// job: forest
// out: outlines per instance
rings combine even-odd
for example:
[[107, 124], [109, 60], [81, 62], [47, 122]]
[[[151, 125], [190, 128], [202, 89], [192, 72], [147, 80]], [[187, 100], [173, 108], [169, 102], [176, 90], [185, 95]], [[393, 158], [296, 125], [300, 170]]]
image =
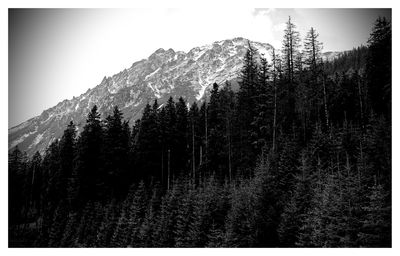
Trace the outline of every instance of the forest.
[[255, 50], [249, 43], [240, 76], [238, 90], [233, 90], [229, 81], [222, 85], [213, 84], [209, 97], [204, 102], [187, 102], [182, 97], [178, 99], [171, 98], [160, 106], [156, 99], [147, 104], [140, 119], [133, 124], [127, 123], [117, 105], [112, 114], [103, 119], [95, 106], [90, 110], [83, 131], [78, 134], [74, 122], [70, 122], [60, 139], [55, 139], [44, 154], [36, 153], [30, 158], [17, 147], [9, 153], [9, 247], [391, 247], [392, 192], [391, 169], [391, 69], [392, 55], [391, 22], [384, 18], [378, 18], [373, 26], [367, 45], [345, 52], [332, 61], [322, 61], [322, 44], [315, 29], [311, 28], [302, 39], [290, 17], [286, 24], [281, 53], [272, 52], [271, 61], [257, 55]]

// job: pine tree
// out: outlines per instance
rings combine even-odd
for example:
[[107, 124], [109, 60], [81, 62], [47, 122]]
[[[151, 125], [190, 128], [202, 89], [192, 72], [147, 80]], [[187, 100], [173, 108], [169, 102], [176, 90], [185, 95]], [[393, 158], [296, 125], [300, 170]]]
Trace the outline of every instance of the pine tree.
[[237, 187], [239, 188], [234, 188], [232, 196], [232, 207], [227, 217], [226, 226], [226, 239], [225, 244], [229, 247], [251, 247], [255, 245], [254, 230], [255, 216], [254, 212], [256, 208], [254, 208], [256, 201], [255, 195], [251, 189], [249, 189], [249, 185], [244, 182]]
[[302, 152], [300, 160], [301, 164], [299, 168], [299, 173], [295, 177], [295, 188], [289, 201], [285, 206], [284, 210], [282, 214], [279, 229], [280, 242], [283, 247], [295, 247], [298, 239], [300, 228], [302, 224], [305, 220], [310, 209], [310, 205], [312, 192], [311, 186], [312, 182], [312, 168], [306, 152]]
[[[306, 137], [309, 129], [307, 124], [310, 123], [320, 122], [320, 118], [318, 112], [323, 102], [326, 108], [326, 85], [322, 81], [323, 77], [322, 70], [322, 49], [323, 45], [318, 39], [319, 35], [313, 27], [308, 31], [308, 32], [304, 40], [304, 62], [306, 66], [308, 72], [307, 76], [307, 80], [303, 87], [304, 87], [301, 92], [302, 98], [300, 98], [303, 114], [303, 124], [305, 135]], [[325, 117], [326, 121], [328, 119]], [[309, 103], [309, 107], [307, 106]]]
[[208, 112], [207, 103], [203, 102], [200, 108], [200, 133], [201, 141], [200, 150], [199, 155], [200, 153], [199, 166], [199, 173], [200, 179], [203, 179], [206, 174], [208, 174], [208, 161], [207, 157], [208, 145], [208, 125], [207, 121], [208, 117]]
[[9, 155], [9, 203], [10, 201], [9, 210], [9, 217], [10, 215], [9, 223], [14, 224], [21, 221], [24, 202], [24, 198], [23, 189], [25, 184], [24, 177], [24, 173], [26, 169], [26, 158], [23, 153], [19, 149], [17, 145]]
[[76, 129], [75, 124], [71, 121], [64, 132], [60, 142], [60, 183], [59, 185], [62, 192], [62, 198], [67, 199], [67, 194], [69, 189], [68, 186], [70, 185], [69, 182], [72, 178], [73, 168], [75, 154], [76, 144]]
[[42, 158], [41, 154], [37, 151], [33, 156], [30, 162], [29, 167], [31, 175], [31, 189], [30, 193], [31, 197], [31, 205], [37, 212], [40, 216], [40, 212], [42, 200], [42, 193], [41, 189], [43, 185], [43, 181]]
[[159, 217], [158, 217], [154, 234], [154, 247], [175, 247], [175, 239], [174, 230], [176, 227], [176, 223], [178, 211], [178, 202], [180, 195], [178, 188], [178, 186], [175, 186], [171, 189], [163, 196], [161, 204]]
[[272, 129], [273, 123], [273, 90], [269, 83], [269, 67], [268, 63], [266, 59], [262, 57], [258, 75], [259, 82], [256, 88], [256, 101], [255, 110], [256, 114], [251, 124], [252, 138], [252, 143], [256, 150], [257, 154], [260, 154], [263, 147], [270, 145], [270, 139], [273, 135], [269, 133]]
[[69, 212], [68, 216], [67, 217], [65, 227], [63, 231], [62, 237], [60, 240], [60, 247], [74, 247], [75, 245], [75, 236], [77, 231], [77, 227], [79, 218], [78, 214], [75, 212]]
[[49, 242], [48, 246], [51, 247], [60, 247], [60, 242], [62, 238], [66, 223], [67, 223], [68, 211], [65, 202], [60, 202], [57, 207], [54, 213], [54, 215], [50, 229], [49, 234]]
[[361, 231], [358, 236], [362, 247], [391, 247], [391, 207], [385, 203], [388, 193], [384, 189], [382, 185], [376, 185], [371, 188], [370, 193], [368, 197], [368, 204], [364, 208], [366, 214]]
[[319, 34], [316, 31], [312, 26], [311, 28], [308, 32], [304, 42], [305, 63], [311, 71], [313, 75], [313, 79], [317, 79], [316, 78], [318, 74], [320, 64], [322, 51], [322, 43], [318, 41]]
[[119, 208], [115, 200], [110, 201], [107, 206], [104, 210], [104, 214], [100, 224], [98, 230], [95, 243], [97, 247], [110, 247], [112, 238], [118, 222], [119, 216]]
[[366, 65], [366, 69], [368, 89], [368, 94], [371, 106], [374, 112], [378, 114], [382, 114], [389, 120], [391, 120], [391, 72], [392, 52], [391, 45], [392, 41], [391, 22], [384, 17], [379, 17], [375, 23], [368, 41], [368, 56]]
[[95, 105], [89, 113], [86, 124], [78, 140], [77, 156], [76, 161], [76, 171], [79, 181], [78, 203], [82, 204], [91, 199], [102, 198], [102, 195], [105, 191], [105, 173], [102, 156], [103, 140], [103, 131], [100, 119], [100, 115], [97, 111], [97, 106]]
[[233, 158], [234, 144], [234, 123], [236, 100], [235, 94], [231, 87], [231, 83], [226, 82], [225, 86], [221, 89], [219, 93], [220, 107], [221, 130], [223, 131], [222, 138], [223, 136], [222, 145], [222, 149], [220, 155], [222, 162], [221, 167], [222, 165], [223, 175], [224, 177], [229, 178], [229, 181], [232, 181], [235, 173], [235, 162]]
[[152, 107], [148, 103], [145, 107], [140, 123], [140, 128], [138, 134], [136, 149], [136, 160], [137, 168], [139, 172], [137, 176], [137, 181], [143, 179], [149, 182], [152, 178], [156, 178], [160, 177], [160, 170], [161, 165], [160, 160], [161, 150], [159, 146], [158, 125], [158, 119], [157, 115]]
[[300, 41], [299, 33], [296, 29], [296, 25], [292, 23], [290, 15], [286, 24], [286, 28], [284, 32], [283, 44], [282, 49], [283, 55], [284, 73], [288, 88], [287, 88], [285, 104], [286, 106], [285, 116], [286, 114], [285, 128], [290, 131], [293, 127], [294, 122], [295, 118], [295, 82], [295, 59], [299, 53], [299, 49]]
[[116, 105], [113, 112], [113, 115], [107, 117], [105, 129], [104, 154], [106, 172], [108, 185], [111, 189], [111, 191], [116, 197], [120, 197], [126, 193], [129, 179], [128, 178], [128, 165], [127, 167], [129, 148], [129, 126], [123, 123], [123, 114]]
[[138, 237], [139, 247], [151, 247], [155, 246], [156, 240], [155, 242], [156, 231], [157, 226], [156, 226], [159, 213], [160, 209], [161, 199], [161, 191], [159, 187], [155, 186], [153, 189], [151, 198], [147, 206], [146, 212], [143, 220], [140, 226], [140, 231], [139, 229]]
[[179, 158], [174, 156], [173, 160], [175, 163], [176, 172], [181, 173], [187, 171], [188, 165], [189, 154], [188, 150], [189, 146], [188, 133], [189, 135], [188, 111], [186, 103], [181, 96], [176, 104], [176, 137], [177, 137], [175, 149], [173, 151], [175, 152], [175, 156], [179, 156]]
[[191, 106], [188, 115], [189, 123], [189, 127], [190, 141], [189, 146], [191, 158], [190, 162], [191, 164], [191, 176], [193, 180], [195, 183], [199, 175], [197, 172], [198, 167], [200, 163], [200, 157], [201, 137], [200, 114], [198, 106], [196, 102], [194, 102]]
[[166, 138], [165, 143], [165, 150], [164, 155], [166, 159], [164, 169], [168, 171], [166, 173], [167, 183], [167, 187], [170, 188], [171, 183], [173, 179], [177, 174], [176, 159], [180, 157], [177, 151], [177, 142], [179, 139], [177, 136], [177, 118], [176, 105], [172, 97], [170, 97], [165, 107], [166, 111], [165, 122], [166, 123], [165, 130], [165, 134]]
[[224, 140], [224, 135], [226, 128], [224, 124], [225, 123], [222, 98], [220, 94], [218, 84], [214, 83], [211, 92], [210, 101], [208, 104], [208, 118], [207, 122], [208, 126], [208, 147], [207, 151], [208, 167], [211, 172], [215, 175], [220, 177], [224, 177], [223, 170], [226, 170], [225, 165], [223, 165], [224, 161], [226, 164], [226, 151], [224, 151], [224, 147], [226, 144]]
[[272, 151], [275, 152], [276, 146], [276, 140], [277, 120], [277, 83], [278, 69], [277, 65], [278, 60], [275, 51], [274, 47], [273, 49], [272, 56], [272, 63], [273, 71], [272, 69], [273, 83], [273, 119], [272, 130], [273, 128], [272, 135]]
[[238, 145], [236, 146], [237, 152], [235, 152], [235, 158], [240, 163], [238, 167], [244, 170], [249, 169], [254, 166], [255, 154], [250, 132], [251, 130], [251, 124], [257, 114], [255, 110], [257, 93], [256, 89], [258, 81], [258, 66], [255, 59], [256, 51], [249, 43], [247, 51], [245, 56], [244, 63], [240, 76], [240, 87], [237, 96], [237, 105], [235, 119], [235, 123], [237, 127], [235, 127], [235, 140]]
[[140, 231], [141, 225], [144, 221], [145, 216], [149, 198], [148, 198], [146, 189], [145, 185], [142, 181], [138, 186], [136, 190], [127, 197], [126, 202], [126, 208], [127, 216], [129, 223], [127, 227], [127, 233], [126, 242], [129, 246], [136, 247], [140, 246], [143, 242], [140, 236]]
[[45, 175], [46, 175], [45, 180], [45, 197], [44, 201], [45, 201], [47, 205], [42, 205], [45, 207], [50, 206], [48, 210], [53, 211], [57, 205], [59, 200], [63, 197], [63, 192], [62, 187], [60, 187], [61, 180], [60, 163], [60, 148], [59, 141], [55, 140], [46, 150], [46, 154], [43, 160], [43, 164]]
[[177, 216], [176, 227], [174, 234], [175, 234], [175, 247], [190, 247], [190, 240], [188, 234], [190, 226], [190, 221], [192, 217], [193, 209], [194, 191], [190, 188], [189, 183], [186, 184], [187, 188], [183, 188], [188, 192], [181, 198], [179, 203]]

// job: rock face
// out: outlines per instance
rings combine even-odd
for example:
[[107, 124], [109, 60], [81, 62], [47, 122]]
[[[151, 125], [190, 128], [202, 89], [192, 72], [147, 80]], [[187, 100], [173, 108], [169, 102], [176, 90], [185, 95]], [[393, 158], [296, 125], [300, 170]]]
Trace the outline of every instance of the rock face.
[[[64, 100], [53, 107], [44, 111], [41, 115], [33, 118], [19, 125], [9, 129], [9, 150], [18, 145], [19, 149], [26, 152], [30, 156], [37, 151], [43, 153], [47, 146], [55, 139], [60, 138], [68, 123], [72, 120], [77, 126], [78, 132], [82, 130], [89, 110], [96, 104], [103, 116], [110, 114], [114, 106], [118, 106], [124, 114], [124, 118], [132, 125], [136, 119], [140, 117], [146, 103], [158, 99], [159, 104], [163, 104], [171, 96], [176, 98], [181, 96], [189, 103], [201, 100], [207, 95], [214, 82], [221, 84], [228, 80], [232, 80], [238, 77], [242, 64], [249, 40], [242, 38], [236, 38], [229, 40], [218, 41], [208, 45], [194, 48], [187, 52], [159, 49], [152, 54], [146, 59], [136, 62], [130, 67], [111, 77], [104, 77], [100, 84], [79, 96], [69, 100]], [[272, 46], [265, 43], [249, 42], [255, 48], [269, 60]]]
[[[26, 152], [30, 156], [37, 151], [43, 153], [47, 146], [55, 139], [60, 138], [68, 123], [72, 120], [77, 126], [78, 132], [82, 131], [89, 110], [96, 104], [100, 113], [104, 116], [110, 114], [114, 106], [118, 106], [124, 114], [124, 118], [132, 125], [136, 119], [140, 117], [146, 103], [158, 99], [159, 104], [164, 104], [171, 95], [176, 99], [181, 96], [188, 102], [201, 101], [208, 94], [214, 82], [222, 85], [227, 81], [237, 78], [243, 65], [243, 59], [248, 46], [248, 40], [243, 38], [236, 38], [228, 40], [218, 41], [211, 44], [194, 48], [187, 52], [159, 49], [152, 54], [146, 59], [136, 62], [130, 67], [111, 77], [104, 77], [100, 84], [79, 96], [69, 100], [64, 100], [53, 107], [44, 111], [41, 115], [33, 118], [19, 125], [9, 129], [9, 150], [18, 145], [19, 149]], [[250, 41], [251, 46], [258, 50], [258, 55], [264, 55], [270, 61], [273, 47], [269, 44]], [[326, 58], [331, 60], [337, 53], [330, 53]]]

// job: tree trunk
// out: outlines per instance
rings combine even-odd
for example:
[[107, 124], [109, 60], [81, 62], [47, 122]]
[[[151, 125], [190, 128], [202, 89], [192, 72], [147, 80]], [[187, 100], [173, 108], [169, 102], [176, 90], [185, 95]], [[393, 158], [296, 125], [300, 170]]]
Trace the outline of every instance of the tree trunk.
[[275, 51], [273, 48], [273, 67], [274, 71], [273, 76], [274, 96], [274, 108], [273, 127], [273, 133], [272, 144], [272, 148], [273, 152], [275, 152], [276, 142], [276, 127], [277, 109], [277, 97], [276, 78], [276, 60]]
[[326, 125], [327, 129], [329, 129], [329, 115], [327, 106], [327, 102], [326, 87], [324, 74], [322, 74], [323, 78], [322, 81], [323, 79], [323, 85], [324, 101], [324, 109], [325, 113]]
[[170, 149], [168, 149], [168, 177], [167, 186], [167, 190], [169, 190], [170, 186]]
[[360, 76], [358, 73], [357, 78], [358, 89], [359, 95], [360, 111], [361, 126], [364, 130], [364, 119], [363, 110], [362, 93], [360, 80]]
[[192, 118], [192, 174], [194, 185], [195, 183], [196, 178], [195, 175], [195, 143], [194, 126], [194, 121]]
[[229, 176], [229, 180], [231, 183], [232, 178], [232, 174], [231, 157], [231, 137], [230, 126], [230, 122], [228, 119], [227, 125], [228, 125], [227, 129], [228, 141], [228, 162]]
[[207, 105], [206, 103], [205, 112], [205, 173], [207, 173], [208, 156], [208, 137], [207, 118], [208, 120], [207, 114], [208, 110], [207, 109]]

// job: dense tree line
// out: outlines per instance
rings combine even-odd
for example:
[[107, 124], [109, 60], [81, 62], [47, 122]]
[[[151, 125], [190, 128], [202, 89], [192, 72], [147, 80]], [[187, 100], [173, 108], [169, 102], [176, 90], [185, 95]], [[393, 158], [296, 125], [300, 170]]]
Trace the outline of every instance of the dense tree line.
[[367, 47], [361, 47], [348, 52], [331, 62], [322, 62], [322, 44], [314, 27], [308, 32], [301, 47], [300, 36], [291, 20], [287, 22], [280, 56], [273, 50], [271, 64], [249, 44], [240, 78], [238, 91], [233, 91], [228, 82], [222, 86], [214, 83], [208, 99], [201, 103], [193, 102], [190, 107], [183, 98], [169, 100], [160, 106], [156, 100], [145, 106], [142, 117], [131, 127], [123, 118], [121, 112], [116, 105], [112, 114], [102, 120], [96, 106], [91, 109], [82, 132], [78, 135], [75, 124], [71, 121], [61, 138], [50, 145], [43, 156], [37, 153], [30, 159], [17, 148], [9, 154], [9, 246], [72, 247], [387, 247], [391, 245], [391, 23], [383, 18], [379, 18], [376, 22]]

